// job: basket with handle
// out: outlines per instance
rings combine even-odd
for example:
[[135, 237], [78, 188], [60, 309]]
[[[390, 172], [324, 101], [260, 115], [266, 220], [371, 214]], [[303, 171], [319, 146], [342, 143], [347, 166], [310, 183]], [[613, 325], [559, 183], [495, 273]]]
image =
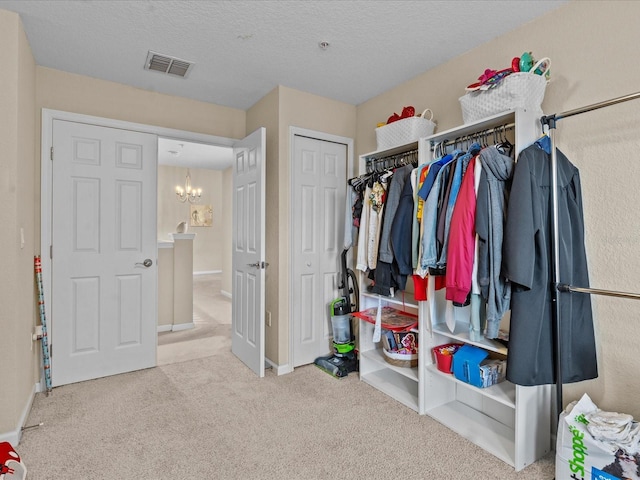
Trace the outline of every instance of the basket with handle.
[[418, 353], [407, 354], [409, 353], [402, 353], [386, 350], [388, 349], [383, 348], [383, 357], [386, 362], [392, 365], [399, 367], [412, 368], [417, 367], [418, 363]]
[[428, 108], [423, 111], [421, 115], [404, 118], [380, 127], [376, 128], [377, 150], [384, 150], [417, 141], [419, 138], [431, 135], [435, 129], [435, 124], [433, 121], [433, 112]]
[[516, 72], [508, 75], [496, 86], [486, 90], [479, 90], [468, 93], [459, 98], [461, 104], [464, 124], [469, 123], [499, 113], [517, 108], [521, 108], [541, 111], [541, 106], [548, 81], [545, 76], [526, 72]]

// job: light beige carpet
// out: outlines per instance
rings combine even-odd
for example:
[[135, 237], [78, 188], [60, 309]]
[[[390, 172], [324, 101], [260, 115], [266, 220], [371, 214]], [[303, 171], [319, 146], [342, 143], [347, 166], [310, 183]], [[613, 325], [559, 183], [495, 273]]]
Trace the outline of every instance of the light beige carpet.
[[157, 364], [164, 365], [200, 358], [212, 355], [229, 344], [231, 332], [231, 320], [232, 304], [230, 299], [221, 294], [221, 274], [208, 274], [194, 276], [193, 285], [193, 310], [194, 328], [175, 332], [162, 332], [158, 334]]
[[554, 475], [554, 453], [516, 474], [511, 467], [462, 438], [429, 417], [419, 415], [359, 380], [355, 373], [339, 381], [312, 365], [298, 368], [292, 373], [278, 377], [268, 369], [265, 378], [259, 379], [230, 352], [229, 336], [205, 357], [160, 366], [155, 368], [56, 388], [50, 396], [37, 395], [26, 425], [44, 422], [41, 427], [25, 430], [17, 449], [28, 469], [28, 480], [171, 479], [199, 480], [216, 479], [281, 480], [424, 479], [469, 480], [552, 479]]

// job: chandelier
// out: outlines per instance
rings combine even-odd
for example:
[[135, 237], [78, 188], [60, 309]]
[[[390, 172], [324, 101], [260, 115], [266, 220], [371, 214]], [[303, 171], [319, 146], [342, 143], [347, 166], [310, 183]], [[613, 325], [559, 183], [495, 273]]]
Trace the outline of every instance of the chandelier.
[[187, 171], [184, 187], [180, 186], [176, 186], [176, 194], [179, 201], [183, 202], [189, 201], [189, 203], [197, 203], [201, 197], [202, 189], [192, 187], [190, 173], [188, 168]]

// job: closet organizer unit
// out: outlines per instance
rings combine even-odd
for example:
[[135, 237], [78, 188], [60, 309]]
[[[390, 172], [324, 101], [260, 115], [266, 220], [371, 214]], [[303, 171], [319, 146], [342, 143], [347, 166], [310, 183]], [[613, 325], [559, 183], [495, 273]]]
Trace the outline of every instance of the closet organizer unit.
[[[374, 307], [389, 306], [418, 315], [418, 364], [416, 368], [398, 367], [385, 362], [381, 343], [372, 342], [374, 325], [364, 320], [359, 320], [360, 379], [421, 414], [427, 414], [454, 431], [519, 470], [534, 462], [550, 451], [551, 403], [551, 389], [549, 385], [530, 387], [519, 386], [505, 381], [487, 388], [477, 388], [438, 370], [431, 352], [434, 347], [450, 343], [470, 344], [491, 352], [508, 357], [508, 349], [501, 343], [487, 339], [472, 341], [469, 336], [470, 307], [455, 308], [456, 327], [452, 332], [445, 322], [445, 307], [444, 290], [429, 293], [428, 301], [415, 302], [411, 292], [397, 292], [393, 298], [366, 292], [367, 278], [360, 272], [360, 311]], [[419, 164], [432, 161], [434, 146], [440, 143], [478, 134], [508, 125], [513, 133], [516, 154], [536, 141], [541, 135], [540, 119], [542, 112], [516, 109], [423, 138], [416, 142], [389, 150], [374, 152], [360, 156], [360, 169], [363, 174], [367, 165], [390, 156], [418, 149]], [[500, 328], [508, 329], [508, 313]]]

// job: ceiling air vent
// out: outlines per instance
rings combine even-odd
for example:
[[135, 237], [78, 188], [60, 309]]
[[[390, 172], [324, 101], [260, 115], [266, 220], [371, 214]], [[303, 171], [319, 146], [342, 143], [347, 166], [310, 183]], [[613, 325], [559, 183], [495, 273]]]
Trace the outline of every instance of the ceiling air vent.
[[145, 65], [145, 69], [152, 70], [182, 77], [186, 77], [194, 63], [152, 51], [149, 50]]

